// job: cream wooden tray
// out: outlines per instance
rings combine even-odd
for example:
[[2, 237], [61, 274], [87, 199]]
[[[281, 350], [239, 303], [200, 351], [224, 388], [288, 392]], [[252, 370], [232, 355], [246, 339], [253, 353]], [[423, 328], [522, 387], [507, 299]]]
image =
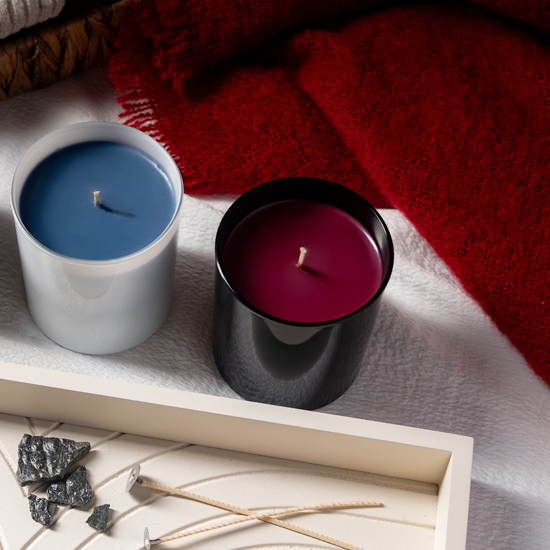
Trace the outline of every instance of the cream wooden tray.
[[[292, 522], [369, 550], [465, 550], [473, 444], [469, 437], [382, 423], [147, 386], [0, 362], [0, 475], [2, 499], [12, 498], [0, 506], [0, 549], [9, 550], [141, 549], [145, 526], [154, 538], [201, 526], [234, 516], [209, 506], [137, 486], [130, 492], [124, 491], [130, 467], [139, 462], [143, 476], [168, 485], [180, 487], [247, 508], [260, 509], [347, 500], [379, 500], [385, 506], [293, 515]], [[17, 445], [24, 432], [91, 441], [92, 451], [84, 460], [96, 498], [88, 510], [62, 509], [51, 528], [45, 528], [30, 519], [25, 493], [15, 479]], [[331, 548], [335, 546], [261, 522], [251, 522], [154, 546], [160, 550], [235, 550], [256, 548], [277, 550]], [[110, 526], [105, 533], [94, 531], [85, 523], [93, 504], [111, 504]]]

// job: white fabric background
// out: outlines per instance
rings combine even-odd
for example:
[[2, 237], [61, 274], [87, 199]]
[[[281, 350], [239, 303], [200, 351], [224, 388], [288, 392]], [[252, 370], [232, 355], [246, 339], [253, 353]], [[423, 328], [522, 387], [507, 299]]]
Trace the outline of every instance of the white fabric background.
[[[335, 402], [323, 408], [323, 412], [468, 435], [475, 438], [468, 540], [468, 550], [549, 549], [550, 541], [550, 388], [535, 376], [518, 352], [510, 345], [404, 217], [396, 211], [383, 210], [382, 214], [390, 228], [396, 248], [395, 266], [362, 371], [351, 389]], [[172, 309], [163, 327], [143, 345], [112, 356], [85, 356], [61, 348], [42, 335], [31, 319], [26, 306], [10, 205], [11, 177], [19, 159], [34, 141], [61, 125], [88, 120], [118, 120], [119, 108], [104, 70], [99, 68], [44, 89], [0, 102], [0, 358], [4, 361], [226, 396], [236, 397], [218, 374], [211, 353], [212, 297], [214, 274], [213, 243], [218, 223], [233, 197], [185, 197]]]

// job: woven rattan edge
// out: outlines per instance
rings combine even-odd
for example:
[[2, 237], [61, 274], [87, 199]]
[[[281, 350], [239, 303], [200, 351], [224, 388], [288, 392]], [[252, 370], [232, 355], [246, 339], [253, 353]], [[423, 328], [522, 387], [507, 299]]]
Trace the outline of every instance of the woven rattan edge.
[[39, 25], [0, 42], [0, 100], [25, 92], [45, 87], [53, 83], [64, 79], [78, 72], [106, 63], [112, 50], [114, 41], [124, 21], [130, 5], [130, 0], [120, 0], [112, 3], [91, 8], [83, 14], [64, 20], [57, 19], [48, 24]]

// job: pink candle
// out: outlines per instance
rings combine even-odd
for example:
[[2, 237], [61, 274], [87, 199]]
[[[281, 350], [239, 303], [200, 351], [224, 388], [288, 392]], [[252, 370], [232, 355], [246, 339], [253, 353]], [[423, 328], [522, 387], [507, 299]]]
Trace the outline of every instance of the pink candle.
[[[221, 262], [227, 279], [237, 294], [249, 304], [264, 313], [282, 320], [304, 323], [321, 323], [344, 317], [365, 305], [380, 289], [384, 276], [381, 254], [374, 240], [365, 227], [347, 212], [329, 204], [312, 200], [293, 199], [275, 202], [259, 208], [240, 221], [230, 234], [224, 247]], [[300, 255], [302, 247], [308, 251]]]

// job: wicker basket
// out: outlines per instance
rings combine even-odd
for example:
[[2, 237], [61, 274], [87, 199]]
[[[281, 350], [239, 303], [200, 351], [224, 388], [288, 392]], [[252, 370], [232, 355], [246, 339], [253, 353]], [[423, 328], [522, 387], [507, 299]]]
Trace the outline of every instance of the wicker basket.
[[36, 26], [0, 41], [0, 100], [20, 93], [44, 87], [78, 72], [106, 62], [112, 50], [112, 45], [123, 22], [131, 0], [120, 0], [107, 4], [103, 3], [90, 7], [84, 14], [71, 16], [63, 15], [48, 23]]

